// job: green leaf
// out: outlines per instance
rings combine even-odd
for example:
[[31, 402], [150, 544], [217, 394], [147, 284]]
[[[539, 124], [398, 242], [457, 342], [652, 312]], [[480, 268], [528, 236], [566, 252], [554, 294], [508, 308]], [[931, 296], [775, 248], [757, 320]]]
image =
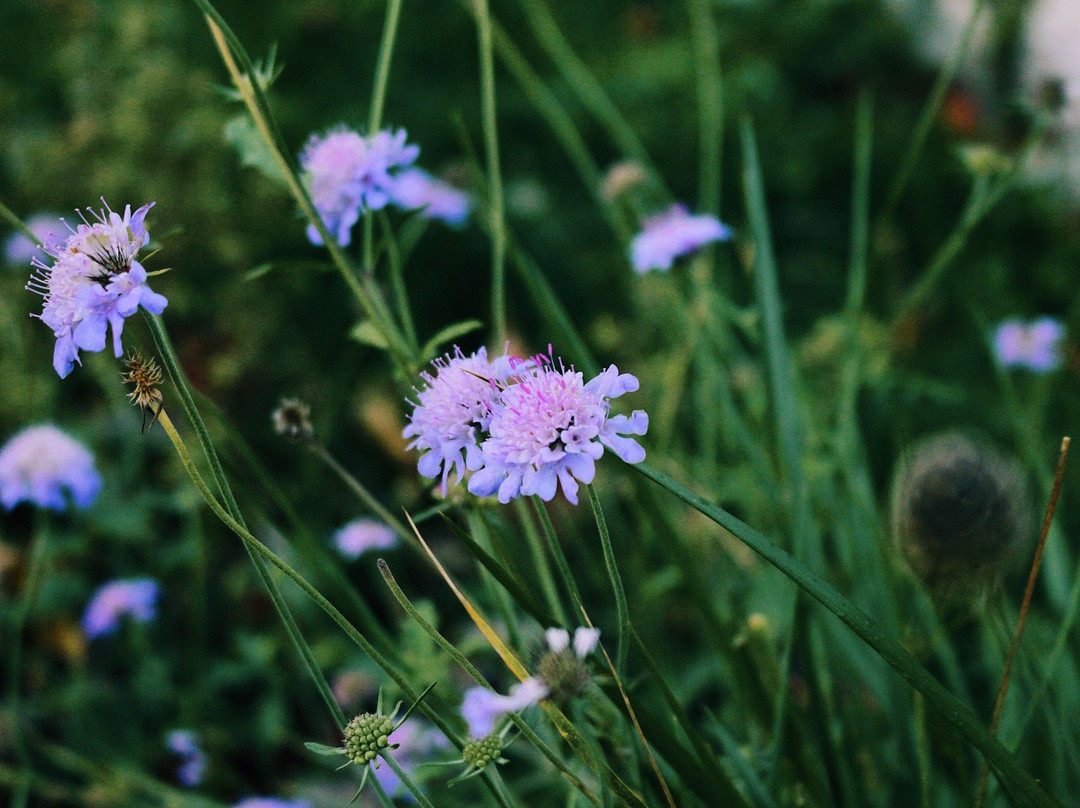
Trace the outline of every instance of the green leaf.
[[314, 742], [305, 742], [305, 747], [310, 751], [320, 755], [333, 756], [345, 754], [345, 749], [341, 747], [332, 747], [322, 744]]
[[224, 135], [226, 140], [237, 152], [243, 165], [256, 168], [265, 176], [285, 185], [286, 180], [280, 172], [276, 158], [248, 115], [244, 113], [231, 119], [224, 127]]
[[355, 340], [362, 343], [376, 348], [384, 350], [389, 346], [384, 337], [370, 320], [363, 320], [356, 325], [350, 332], [350, 337]]
[[482, 321], [472, 319], [449, 325], [438, 332], [424, 344], [420, 354], [421, 358], [426, 359], [433, 358], [441, 345], [483, 327]]

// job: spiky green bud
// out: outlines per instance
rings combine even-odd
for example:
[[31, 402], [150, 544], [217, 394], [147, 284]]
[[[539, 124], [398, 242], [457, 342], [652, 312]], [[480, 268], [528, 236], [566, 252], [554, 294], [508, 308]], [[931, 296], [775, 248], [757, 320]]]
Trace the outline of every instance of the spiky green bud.
[[466, 764], [475, 769], [480, 770], [490, 763], [497, 762], [501, 759], [503, 744], [498, 733], [492, 733], [484, 737], [466, 743], [462, 750], [462, 756]]
[[369, 763], [376, 758], [379, 752], [389, 747], [389, 736], [395, 727], [390, 717], [380, 714], [364, 713], [354, 717], [347, 725], [344, 732], [344, 744], [345, 752], [352, 762], [361, 765]]

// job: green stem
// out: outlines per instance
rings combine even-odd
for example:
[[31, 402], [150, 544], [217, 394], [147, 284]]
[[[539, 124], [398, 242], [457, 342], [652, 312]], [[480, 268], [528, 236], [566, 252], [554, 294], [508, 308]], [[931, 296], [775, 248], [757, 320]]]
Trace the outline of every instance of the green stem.
[[628, 606], [624, 589], [617, 565], [606, 521], [599, 498], [592, 484], [586, 484], [586, 488], [597, 526], [603, 551], [605, 566], [613, 589], [616, 607], [617, 621], [616, 670], [621, 675], [625, 673], [630, 629]]
[[497, 126], [492, 24], [487, 0], [469, 0], [473, 5], [477, 28], [480, 63], [480, 72], [482, 119], [485, 147], [490, 224], [492, 241], [491, 317], [492, 341], [495, 345], [503, 345], [507, 334], [505, 279], [506, 229]]
[[378, 57], [374, 84], [369, 113], [368, 130], [369, 136], [378, 132], [382, 124], [382, 118], [387, 90], [390, 67], [403, 0], [389, 0]]
[[723, 83], [720, 65], [720, 50], [713, 10], [714, 6], [709, 0], [689, 0], [690, 34], [695, 60], [699, 114], [699, 205], [702, 213], [720, 214], [721, 160], [723, 141]]
[[388, 218], [384, 211], [378, 211], [378, 218], [386, 248], [388, 258], [390, 283], [398, 318], [402, 324], [404, 334], [414, 356], [419, 354], [419, 346], [404, 277], [404, 262]]
[[634, 468], [735, 536], [800, 587], [846, 625], [904, 679], [922, 694], [933, 709], [957, 728], [968, 741], [983, 753], [1004, 786], [1009, 786], [1035, 806], [1061, 808], [1062, 803], [1021, 767], [1013, 754], [986, 730], [972, 710], [950, 693], [895, 640], [886, 634], [875, 620], [837, 591], [815, 572], [758, 531], [693, 492], [670, 477], [644, 464], [635, 464]]
[[549, 609], [558, 619], [562, 626], [569, 628], [570, 624], [564, 607], [555, 583], [549, 560], [539, 534], [534, 523], [527, 513], [527, 506], [519, 499], [515, 499], [513, 503], [532, 555], [534, 569], [539, 578], [540, 588], [543, 593]]
[[18, 230], [36, 245], [40, 242], [38, 237], [26, 224], [22, 219], [9, 208], [0, 201], [0, 220], [6, 221], [10, 226]]
[[[384, 754], [380, 756], [384, 762], [388, 764], [418, 803], [423, 808], [434, 808], [434, 806], [422, 791], [409, 776], [402, 766], [389, 754]], [[376, 779], [375, 783], [378, 784]]]

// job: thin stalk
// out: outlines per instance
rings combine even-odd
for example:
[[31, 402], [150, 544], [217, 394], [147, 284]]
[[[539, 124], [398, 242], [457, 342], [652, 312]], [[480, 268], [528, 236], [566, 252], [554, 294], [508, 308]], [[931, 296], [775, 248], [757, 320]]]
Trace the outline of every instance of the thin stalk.
[[592, 484], [586, 484], [586, 489], [597, 526], [603, 551], [605, 565], [614, 594], [617, 618], [617, 634], [615, 670], [620, 674], [625, 673], [630, 629], [629, 614], [625, 592], [618, 569], [606, 521], [599, 498]]
[[[995, 703], [989, 730], [992, 735], [996, 735], [999, 725], [1004, 703], [1010, 684], [1013, 664], [1022, 638], [1044, 549], [1062, 485], [1065, 463], [1070, 443], [1070, 437], [1064, 437], [1062, 441], [1054, 481], [1029, 575], [1016, 626], [1005, 660], [1004, 668]], [[989, 774], [988, 763], [984, 760], [980, 773], [979, 785], [975, 802], [976, 808], [982, 808], [986, 798]]]
[[544, 538], [548, 548], [551, 553], [564, 584], [578, 612], [584, 612], [584, 607], [579, 590], [573, 576], [567, 559], [561, 548], [556, 531], [544, 504], [535, 494], [531, 499], [534, 511], [541, 525]]
[[723, 124], [723, 82], [720, 64], [720, 50], [713, 10], [714, 6], [709, 0], [689, 0], [690, 26], [690, 38], [694, 55], [699, 115], [699, 185], [698, 198], [701, 211], [720, 216], [721, 161], [724, 131]]
[[923, 694], [931, 708], [955, 726], [967, 740], [985, 756], [1001, 782], [1036, 806], [1061, 808], [1062, 803], [1021, 767], [1013, 754], [986, 730], [972, 710], [950, 693], [898, 642], [886, 634], [877, 621], [841, 594], [809, 567], [761, 533], [666, 475], [640, 462], [633, 468], [730, 532], [795, 583], [846, 625], [902, 677]]
[[500, 165], [497, 123], [492, 24], [487, 0], [470, 0], [474, 8], [479, 47], [482, 119], [485, 148], [490, 225], [492, 244], [491, 313], [492, 341], [499, 346], [505, 342], [507, 330], [506, 316], [505, 263], [507, 241], [503, 190]]
[[570, 628], [567, 614], [558, 593], [551, 568], [549, 559], [535, 525], [527, 512], [527, 506], [519, 499], [515, 499], [513, 503], [528, 544], [533, 562], [533, 567], [539, 580], [540, 588], [550, 611], [556, 616], [563, 627]]
[[389, 754], [380, 755], [384, 762], [387, 763], [410, 793], [423, 808], [434, 808], [433, 804], [409, 776], [402, 766]]
[[9, 208], [0, 201], [0, 220], [4, 221], [13, 228], [19, 231], [36, 245], [40, 241], [36, 234], [28, 227], [22, 219]]
[[368, 134], [372, 135], [379, 131], [382, 124], [382, 118], [387, 90], [390, 67], [403, 0], [389, 0], [378, 57], [368, 120]]
[[985, 0], [975, 0], [971, 13], [963, 30], [958, 44], [939, 74], [929, 96], [889, 191], [886, 201], [879, 216], [883, 217], [890, 214], [906, 188], [931, 128], [937, 116], [944, 98], [969, 50], [979, 17], [985, 4]]
[[401, 322], [404, 335], [414, 355], [419, 355], [419, 345], [404, 277], [404, 262], [385, 211], [379, 211], [378, 218], [387, 251], [390, 283], [398, 318]]

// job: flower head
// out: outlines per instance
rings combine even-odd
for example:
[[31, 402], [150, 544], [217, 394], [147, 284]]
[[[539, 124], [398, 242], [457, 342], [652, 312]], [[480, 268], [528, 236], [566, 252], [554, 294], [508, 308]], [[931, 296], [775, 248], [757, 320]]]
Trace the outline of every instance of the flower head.
[[1061, 345], [1065, 335], [1065, 328], [1059, 320], [1049, 317], [1041, 317], [1027, 324], [1016, 318], [1006, 320], [999, 324], [995, 331], [993, 340], [996, 357], [1003, 367], [1023, 367], [1035, 372], [1049, 372], [1058, 368], [1062, 362]]
[[397, 545], [398, 538], [394, 530], [385, 524], [372, 519], [358, 519], [348, 523], [336, 532], [334, 536], [334, 543], [342, 555], [350, 559], [355, 559], [364, 553], [373, 550], [390, 549]]
[[713, 216], [706, 215], [692, 216], [683, 205], [675, 205], [667, 211], [646, 220], [643, 225], [643, 230], [634, 239], [631, 245], [631, 258], [634, 269], [641, 274], [651, 270], [670, 270], [676, 258], [692, 253], [709, 242], [727, 240], [732, 237], [732, 231]]
[[83, 629], [89, 640], [115, 632], [119, 627], [121, 618], [126, 615], [140, 622], [146, 622], [154, 618], [159, 591], [158, 584], [152, 578], [113, 581], [104, 585], [97, 590], [87, 607], [82, 620]]
[[448, 183], [433, 177], [421, 169], [413, 167], [402, 171], [397, 175], [392, 190], [393, 204], [406, 209], [421, 209], [420, 216], [431, 219], [437, 219], [453, 227], [460, 227], [464, 225], [472, 204], [470, 197], [466, 192]]
[[502, 695], [481, 687], [470, 688], [465, 694], [461, 709], [468, 726], [471, 738], [480, 739], [492, 734], [496, 719], [509, 712], [515, 712], [537, 703], [548, 695], [548, 688], [539, 678], [530, 677], [512, 687], [508, 695]]
[[137, 259], [138, 252], [150, 239], [143, 223], [152, 202], [132, 212], [129, 204], [121, 216], [106, 205], [102, 211], [89, 211], [90, 219], [80, 210], [83, 223], [72, 230], [63, 245], [53, 241], [44, 245], [45, 253], [55, 262], [50, 266], [35, 256], [31, 263], [36, 269], [26, 288], [43, 296], [43, 311], [38, 317], [52, 329], [56, 338], [53, 366], [61, 378], [66, 377], [79, 359], [79, 350], [102, 351], [106, 344], [106, 331], [111, 328], [114, 353], [118, 359], [123, 353], [121, 338], [125, 318], [133, 314], [140, 306], [151, 313], [160, 314], [169, 302], [165, 297], [152, 291], [146, 283], [147, 272]]
[[456, 345], [453, 352], [433, 361], [434, 374], [426, 371], [421, 374], [425, 386], [417, 391], [417, 402], [402, 435], [413, 440], [407, 446], [424, 452], [417, 466], [423, 476], [433, 478], [442, 475], [442, 495], [446, 494], [448, 477], [452, 469], [456, 471], [456, 482], [460, 482], [466, 470], [477, 470], [481, 464], [479, 444], [490, 420], [493, 401], [498, 397], [500, 384], [513, 374], [518, 361], [506, 356], [489, 363], [485, 347], [466, 357]]
[[[364, 209], [380, 210], [390, 201], [395, 180], [390, 172], [412, 163], [419, 154], [419, 147], [406, 144], [406, 133], [403, 128], [394, 132], [383, 130], [367, 138], [341, 125], [322, 135], [312, 135], [300, 156], [301, 168], [313, 202], [327, 229], [340, 245], [347, 246], [351, 240], [351, 230]], [[323, 241], [317, 229], [311, 224], [307, 229], [308, 238], [313, 244], [322, 245]]]
[[589, 672], [583, 660], [595, 649], [599, 641], [600, 629], [580, 627], [574, 631], [572, 650], [569, 632], [561, 628], [549, 628], [545, 633], [549, 651], [541, 657], [537, 666], [538, 677], [545, 684], [552, 699], [557, 702], [563, 703], [582, 693], [589, 682]]
[[12, 437], [0, 450], [0, 503], [9, 511], [19, 502], [26, 501], [43, 508], [59, 511], [67, 509], [70, 500], [77, 508], [86, 508], [91, 504], [101, 487], [101, 479], [94, 466], [93, 455], [80, 443], [52, 425], [38, 425], [26, 429]]
[[200, 783], [207, 763], [206, 756], [199, 744], [196, 734], [190, 730], [177, 730], [167, 733], [165, 741], [167, 747], [181, 759], [176, 774], [177, 781], [186, 786], [195, 786]]
[[57, 215], [50, 213], [38, 213], [29, 217], [25, 222], [27, 227], [36, 237], [32, 240], [21, 232], [14, 232], [3, 242], [3, 258], [9, 263], [14, 265], [30, 263], [35, 257], [39, 257], [43, 254], [42, 245], [54, 247], [58, 244], [56, 234], [61, 230], [62, 222]]
[[607, 447], [626, 462], [637, 463], [644, 459], [645, 451], [630, 435], [644, 435], [648, 428], [648, 415], [639, 409], [630, 416], [610, 416], [610, 400], [637, 389], [640, 382], [631, 374], [621, 374], [614, 364], [586, 384], [581, 372], [566, 368], [551, 356], [539, 355], [534, 365], [517, 376], [517, 381], [505, 387], [492, 409], [487, 428], [488, 436], [480, 446], [480, 467], [469, 481], [470, 492], [482, 496], [498, 493], [499, 502], [506, 503], [520, 495], [537, 495], [546, 502], [553, 498], [559, 486], [570, 503], [577, 504], [578, 483], [591, 483], [595, 473], [595, 463]]

